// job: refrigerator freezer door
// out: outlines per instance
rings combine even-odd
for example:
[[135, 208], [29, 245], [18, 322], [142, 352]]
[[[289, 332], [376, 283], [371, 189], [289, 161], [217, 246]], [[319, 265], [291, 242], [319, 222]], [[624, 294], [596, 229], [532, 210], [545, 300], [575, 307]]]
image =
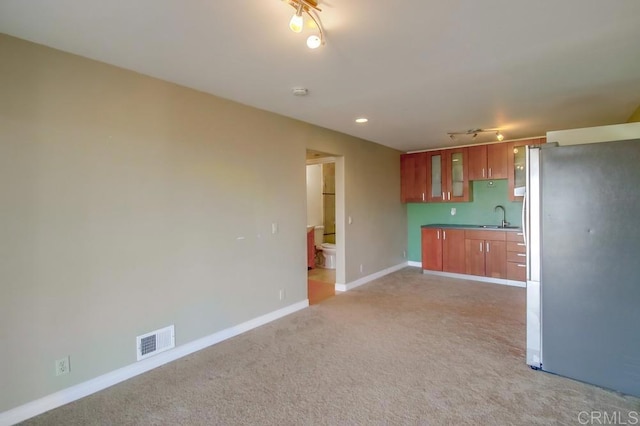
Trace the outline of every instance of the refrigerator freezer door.
[[640, 256], [640, 227], [637, 222], [640, 208], [640, 140], [560, 147], [540, 151], [541, 213], [541, 298], [543, 365], [544, 370], [633, 395], [640, 396], [640, 284], [638, 280], [638, 260]]

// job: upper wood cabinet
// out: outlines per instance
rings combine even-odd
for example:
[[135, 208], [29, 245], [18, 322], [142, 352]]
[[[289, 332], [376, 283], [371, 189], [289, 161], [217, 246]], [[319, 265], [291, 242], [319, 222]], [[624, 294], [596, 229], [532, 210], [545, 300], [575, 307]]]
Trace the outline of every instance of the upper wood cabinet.
[[426, 202], [426, 196], [427, 174], [426, 153], [416, 153], [412, 154], [405, 154], [401, 155], [401, 199], [403, 203], [412, 202]]
[[538, 145], [546, 143], [546, 137], [535, 138], [510, 142], [506, 144], [508, 152], [507, 159], [509, 200], [514, 201], [523, 201], [523, 196], [515, 196], [514, 192], [514, 188], [519, 187], [524, 187], [526, 184], [526, 146]]
[[468, 148], [457, 148], [453, 149], [427, 152], [426, 162], [427, 164], [427, 192], [426, 199], [430, 202], [463, 202], [470, 201], [469, 181], [468, 172]]
[[468, 148], [469, 156], [469, 180], [504, 179], [508, 177], [508, 150], [507, 143], [495, 143], [497, 144], [479, 145]]

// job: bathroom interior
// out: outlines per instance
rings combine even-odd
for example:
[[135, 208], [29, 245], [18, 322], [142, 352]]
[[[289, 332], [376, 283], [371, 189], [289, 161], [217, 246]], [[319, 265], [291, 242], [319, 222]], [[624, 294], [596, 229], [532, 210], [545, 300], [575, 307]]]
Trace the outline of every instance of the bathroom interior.
[[307, 184], [307, 230], [309, 299], [311, 304], [318, 303], [322, 300], [335, 294], [336, 258], [336, 196], [335, 159], [327, 154], [308, 151], [306, 168]]

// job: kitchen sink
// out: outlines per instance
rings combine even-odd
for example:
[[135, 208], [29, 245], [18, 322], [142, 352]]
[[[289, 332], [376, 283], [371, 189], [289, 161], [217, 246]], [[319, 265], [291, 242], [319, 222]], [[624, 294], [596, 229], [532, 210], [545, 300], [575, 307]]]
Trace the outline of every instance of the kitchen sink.
[[518, 229], [521, 227], [517, 226], [510, 226], [491, 225], [480, 225], [480, 228], [497, 229]]

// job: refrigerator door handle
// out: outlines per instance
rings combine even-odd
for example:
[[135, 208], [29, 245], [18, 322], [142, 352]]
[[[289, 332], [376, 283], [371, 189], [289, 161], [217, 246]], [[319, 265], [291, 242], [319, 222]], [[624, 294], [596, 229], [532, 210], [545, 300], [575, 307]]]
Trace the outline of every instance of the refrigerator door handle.
[[525, 195], [523, 199], [523, 203], [521, 215], [522, 224], [523, 232], [523, 236], [525, 247], [527, 243], [527, 234], [526, 217], [527, 199], [527, 195], [525, 192]]

